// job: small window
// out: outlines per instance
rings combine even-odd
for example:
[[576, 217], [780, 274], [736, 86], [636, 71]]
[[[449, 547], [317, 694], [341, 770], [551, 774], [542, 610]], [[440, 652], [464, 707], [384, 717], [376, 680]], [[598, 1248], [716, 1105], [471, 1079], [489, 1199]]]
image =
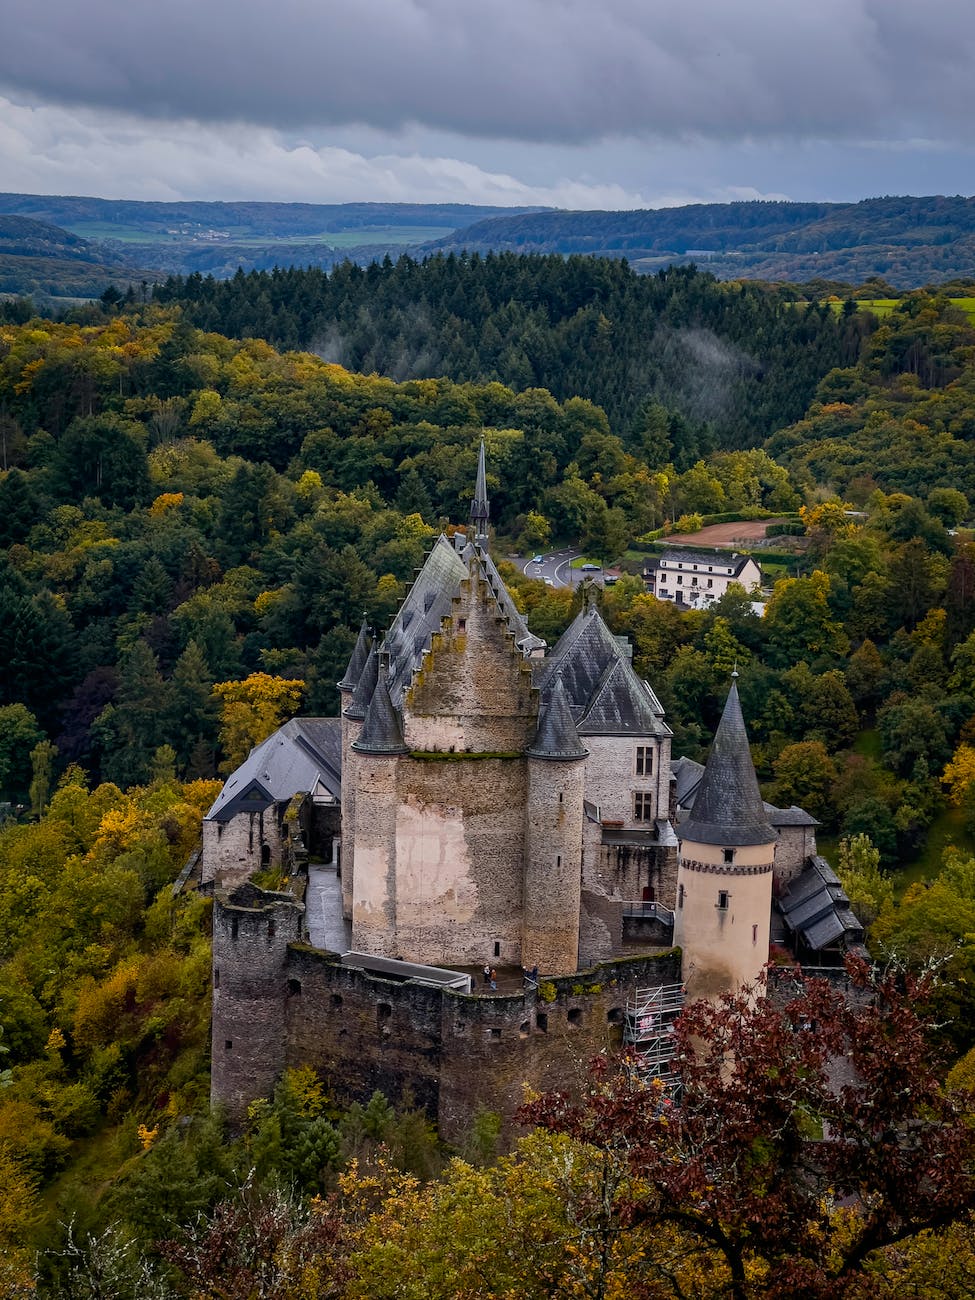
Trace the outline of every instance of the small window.
[[636, 750], [636, 775], [641, 776], [651, 776], [653, 772], [653, 751], [652, 747], [646, 746], [638, 746]]
[[219, 968], [215, 968], [213, 974], [213, 985], [215, 989], [219, 989], [220, 985], [220, 972]]
[[231, 940], [237, 940], [239, 929], [239, 922], [237, 917], [233, 917], [231, 921]]
[[708, 577], [707, 581], [707, 585], [709, 588], [714, 586], [713, 585], [713, 579]]
[[634, 821], [643, 822], [651, 821], [653, 817], [652, 793], [639, 791], [634, 794]]
[[557, 855], [557, 869], [561, 869], [561, 855]]
[[729, 892], [723, 890], [718, 892], [718, 899], [717, 906], [718, 910], [727, 911], [729, 906]]
[[466, 618], [458, 618], [458, 631], [463, 632], [466, 630]]
[[500, 941], [496, 941], [494, 944], [494, 957], [500, 957], [501, 948]]
[[548, 1015], [544, 1012], [540, 1012], [536, 1014], [536, 1027], [539, 1032], [546, 1033], [548, 1032]]
[[233, 1046], [232, 1040], [228, 1039], [225, 1042], [225, 1051], [231, 1051]]
[[610, 1024], [621, 1024], [624, 1019], [624, 1014], [622, 1008], [617, 1007], [609, 1010], [607, 1014], [607, 1022]]
[[691, 585], [696, 587], [698, 584], [698, 578], [695, 574], [691, 580]]
[[377, 1005], [377, 1026], [384, 1032], [388, 1033], [388, 1022], [392, 1015], [392, 1007], [388, 1004], [381, 1003]]
[[519, 1029], [519, 1036], [524, 1039], [528, 1037], [530, 1033], [530, 1021], [521, 1022]]
[[678, 892], [677, 905], [679, 909], [683, 909], [685, 893], [685, 888], [683, 884], [678, 885]]
[[682, 576], [678, 575], [676, 580], [678, 585], [682, 585]]
[[276, 931], [276, 922], [273, 916], [268, 919], [268, 941], [274, 939]]
[[758, 925], [753, 923], [753, 933], [752, 940], [753, 944], [757, 944], [758, 936]]
[[578, 1026], [582, 1020], [582, 1010], [578, 1008], [573, 1008], [568, 1011], [567, 1018], [569, 1025]]
[[501, 1031], [500, 1027], [491, 1027], [488, 1031], [488, 1038], [493, 1041], [501, 1040]]
[[342, 995], [336, 993], [331, 995], [330, 1001], [332, 1008], [340, 1008], [343, 1004], [343, 1000]]
[[734, 848], [723, 848], [723, 859], [725, 863], [730, 864], [734, 862], [735, 858], [735, 852]]

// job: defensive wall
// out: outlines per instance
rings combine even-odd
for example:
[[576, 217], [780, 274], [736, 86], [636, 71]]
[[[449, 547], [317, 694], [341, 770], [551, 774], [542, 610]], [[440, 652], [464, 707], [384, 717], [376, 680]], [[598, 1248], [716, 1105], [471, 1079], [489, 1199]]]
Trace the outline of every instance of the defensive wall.
[[389, 978], [343, 965], [338, 957], [300, 942], [303, 906], [287, 894], [270, 894], [249, 884], [229, 897], [217, 892], [214, 911], [213, 1102], [225, 1105], [233, 1117], [241, 1119], [250, 1101], [269, 1094], [284, 1068], [305, 1064], [313, 1066], [336, 1098], [366, 1100], [377, 1087], [395, 1102], [409, 1097], [435, 1120], [446, 1141], [462, 1141], [479, 1107], [498, 1111], [508, 1124], [524, 1098], [524, 1089], [572, 1088], [584, 1079], [590, 1058], [620, 1044], [626, 1002], [635, 989], [680, 982], [680, 952], [673, 949], [657, 955], [618, 958], [569, 975], [540, 980], [539, 986], [512, 993], [464, 993]]

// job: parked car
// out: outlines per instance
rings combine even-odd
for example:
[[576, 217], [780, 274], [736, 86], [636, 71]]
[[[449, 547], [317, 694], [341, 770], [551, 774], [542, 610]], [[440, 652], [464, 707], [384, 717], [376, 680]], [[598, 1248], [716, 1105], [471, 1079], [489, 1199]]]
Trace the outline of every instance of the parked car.
[[601, 569], [601, 565], [589, 562], [590, 563], [585, 563], [581, 566], [581, 570], [585, 572], [598, 571]]

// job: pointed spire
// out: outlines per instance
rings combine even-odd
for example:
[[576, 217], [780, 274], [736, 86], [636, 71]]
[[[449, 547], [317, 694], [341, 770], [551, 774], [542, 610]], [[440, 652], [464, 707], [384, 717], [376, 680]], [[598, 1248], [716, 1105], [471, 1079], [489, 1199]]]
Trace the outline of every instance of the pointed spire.
[[480, 444], [475, 492], [471, 503], [470, 520], [471, 539], [478, 543], [486, 544], [488, 535], [489, 515], [489, 504], [486, 484], [485, 443], [482, 435]]
[[366, 713], [364, 724], [358, 738], [353, 744], [353, 748], [360, 752], [379, 754], [404, 754], [408, 752], [404, 742], [401, 723], [390, 697], [388, 679], [388, 658], [384, 653], [375, 690]]
[[371, 643], [370, 629], [364, 612], [362, 622], [355, 646], [343, 677], [337, 684], [339, 691], [353, 691], [358, 683], [367, 660]]
[[374, 640], [358, 680], [354, 688], [351, 702], [344, 711], [347, 718], [355, 720], [364, 719], [369, 704], [375, 691], [378, 678], [378, 648]]
[[752, 761], [737, 688], [737, 673], [735, 671], [725, 706], [690, 813], [678, 831], [682, 840], [715, 845], [735, 846], [768, 844], [777, 840], [777, 833], [769, 823]]
[[561, 677], [556, 677], [553, 687], [543, 700], [539, 712], [536, 735], [533, 743], [526, 752], [528, 757], [560, 761], [569, 761], [586, 757], [589, 752], [582, 743], [577, 732]]

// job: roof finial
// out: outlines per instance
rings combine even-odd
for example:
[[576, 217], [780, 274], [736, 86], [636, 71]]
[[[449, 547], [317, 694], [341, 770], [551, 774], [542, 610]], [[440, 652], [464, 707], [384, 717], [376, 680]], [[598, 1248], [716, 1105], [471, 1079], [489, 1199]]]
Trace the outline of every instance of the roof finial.
[[734, 662], [733, 670], [731, 676], [733, 680], [737, 680], [739, 677], [738, 664], [737, 657]]
[[488, 540], [489, 504], [486, 485], [485, 442], [482, 434], [480, 443], [475, 491], [471, 502], [470, 521], [470, 529], [474, 543], [486, 545]]

